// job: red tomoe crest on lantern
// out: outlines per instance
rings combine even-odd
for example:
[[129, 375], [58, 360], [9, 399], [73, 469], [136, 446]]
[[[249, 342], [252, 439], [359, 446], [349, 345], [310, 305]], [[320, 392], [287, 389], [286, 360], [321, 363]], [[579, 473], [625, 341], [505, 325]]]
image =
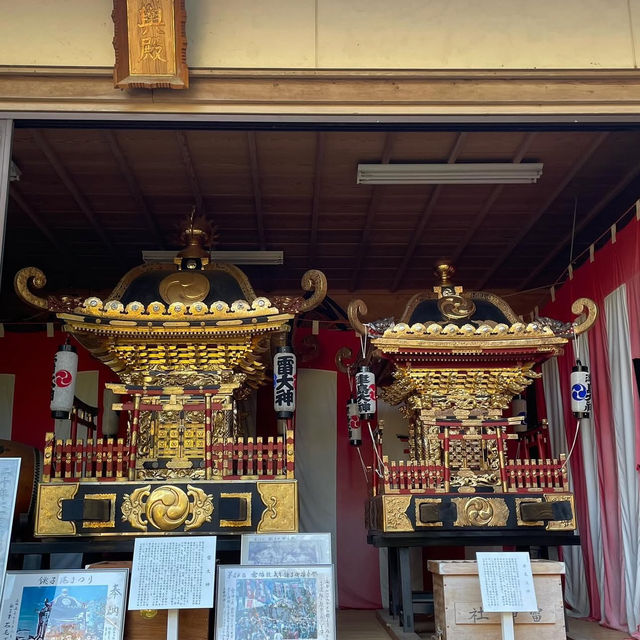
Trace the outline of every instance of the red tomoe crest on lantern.
[[50, 409], [53, 417], [59, 419], [64, 419], [68, 418], [73, 405], [78, 364], [78, 356], [74, 347], [69, 344], [65, 344], [60, 346], [55, 356], [54, 363], [54, 370], [52, 378], [52, 385]]
[[354, 398], [350, 398], [347, 404], [347, 419], [349, 438], [351, 444], [357, 446], [361, 444], [361, 428], [358, 404]]
[[73, 376], [70, 372], [65, 369], [62, 369], [55, 372], [55, 385], [59, 387], [68, 387], [73, 381]]

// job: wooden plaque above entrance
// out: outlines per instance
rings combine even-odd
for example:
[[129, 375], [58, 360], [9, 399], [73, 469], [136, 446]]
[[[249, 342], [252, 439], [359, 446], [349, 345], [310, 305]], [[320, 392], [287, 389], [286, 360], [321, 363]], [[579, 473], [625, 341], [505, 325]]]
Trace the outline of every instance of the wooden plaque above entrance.
[[113, 0], [114, 44], [115, 54], [114, 83], [117, 88], [145, 88], [149, 89], [164, 88], [181, 89], [188, 88], [188, 69], [186, 61], [186, 13], [184, 0]]

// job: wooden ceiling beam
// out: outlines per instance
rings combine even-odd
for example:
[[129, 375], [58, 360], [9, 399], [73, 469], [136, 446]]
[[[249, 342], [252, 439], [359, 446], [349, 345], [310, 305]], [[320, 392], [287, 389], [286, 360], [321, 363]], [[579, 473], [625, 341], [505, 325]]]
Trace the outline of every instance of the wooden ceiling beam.
[[257, 230], [258, 234], [258, 245], [260, 250], [266, 250], [267, 246], [264, 225], [264, 215], [261, 196], [259, 167], [256, 137], [255, 132], [249, 131], [247, 134], [251, 179]]
[[[390, 291], [395, 292], [398, 288], [400, 283], [404, 277], [407, 269], [418, 245], [432, 216], [443, 189], [444, 185], [438, 184], [433, 189], [426, 203], [419, 221], [412, 235], [408, 246], [399, 268], [397, 269]], [[467, 133], [462, 132], [457, 135], [456, 140], [448, 155], [447, 164], [454, 164], [459, 155], [462, 147], [466, 140]]]
[[316, 139], [313, 191], [311, 225], [308, 254], [310, 266], [312, 266], [317, 254], [317, 243], [320, 203], [320, 197], [322, 174], [322, 168], [324, 161], [326, 134], [322, 132], [317, 132]]
[[543, 203], [530, 217], [528, 221], [522, 226], [516, 238], [507, 246], [484, 276], [478, 286], [480, 290], [487, 286], [488, 282], [516, 250], [517, 248], [535, 225], [542, 217], [553, 203], [582, 169], [592, 157], [597, 150], [609, 136], [609, 132], [604, 132], [597, 135], [584, 153], [582, 153], [578, 162], [573, 165], [560, 182]]
[[184, 131], [176, 131], [176, 136], [186, 174], [189, 181], [197, 213], [205, 218], [207, 214], [202, 193], [192, 157]]
[[166, 248], [166, 244], [154, 217], [150, 210], [137, 181], [134, 176], [133, 171], [119, 143], [116, 133], [112, 130], [106, 130], [104, 133], [105, 139], [123, 177], [128, 185], [129, 191], [144, 219], [148, 230], [153, 238], [158, 248], [162, 250]]
[[36, 144], [45, 156], [58, 176], [72, 196], [79, 208], [101, 239], [103, 244], [116, 260], [120, 260], [119, 253], [103, 227], [88, 201], [77, 186], [75, 182], [54, 151], [52, 147], [41, 131], [37, 129], [32, 129], [31, 134]]
[[[640, 175], [640, 162], [638, 162], [608, 191], [604, 195], [585, 215], [581, 215], [575, 229], [575, 237], [616, 197], [635, 179]], [[525, 289], [570, 243], [574, 234], [570, 232], [548, 253], [542, 262], [537, 265], [518, 286], [518, 290]]]
[[[489, 214], [493, 206], [504, 190], [504, 184], [496, 184], [493, 188], [489, 196], [478, 213], [474, 218], [473, 224], [470, 225], [466, 233], [455, 252], [451, 256], [451, 262], [455, 266], [460, 257], [465, 251], [474, 238], [478, 230], [482, 225]], [[529, 149], [535, 137], [536, 133], [529, 133], [524, 138], [518, 147], [511, 161], [513, 164], [521, 163]]]
[[[380, 186], [373, 185], [371, 188], [371, 196], [369, 201], [363, 230], [350, 284], [350, 291], [356, 290], [359, 282], [361, 269], [365, 256], [369, 247], [369, 240], [375, 217], [383, 191]], [[380, 164], [388, 164], [390, 161], [395, 137], [390, 133], [386, 133]]]
[[57, 251], [61, 260], [67, 260], [69, 255], [68, 247], [58, 240], [51, 230], [49, 226], [43, 221], [41, 217], [31, 206], [25, 199], [16, 186], [12, 184], [9, 190], [9, 195], [19, 208], [49, 241]]

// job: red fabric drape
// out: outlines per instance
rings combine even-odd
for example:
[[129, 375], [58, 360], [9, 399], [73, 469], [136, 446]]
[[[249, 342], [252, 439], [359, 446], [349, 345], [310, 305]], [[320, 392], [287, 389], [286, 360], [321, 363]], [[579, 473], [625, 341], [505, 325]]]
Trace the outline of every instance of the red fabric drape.
[[[57, 331], [52, 338], [47, 338], [45, 330], [21, 333], [6, 331], [4, 338], [0, 338], [0, 373], [13, 374], [15, 378], [11, 439], [43, 450], [46, 432], [54, 431], [54, 421], [51, 417], [49, 407], [54, 357], [59, 345], [65, 342], [67, 335]], [[106, 383], [118, 381], [115, 374], [92, 356], [87, 350], [75, 343], [79, 358], [78, 371], [98, 371], [98, 387], [100, 395]], [[97, 418], [100, 426], [102, 417], [100, 411]], [[99, 395], [99, 405], [102, 405], [102, 399]]]
[[[350, 394], [347, 376], [337, 372], [337, 431], [335, 435], [337, 442], [337, 476], [336, 480], [337, 552], [338, 603], [341, 609], [378, 609], [381, 605], [379, 557], [378, 550], [367, 543], [364, 516], [364, 507], [368, 495], [366, 482], [357, 452], [349, 443], [346, 415], [346, 404]], [[317, 336], [318, 355], [306, 363], [303, 357], [298, 358], [298, 367], [336, 371], [335, 356], [340, 347], [350, 347], [355, 355], [360, 349], [359, 342], [352, 331], [321, 330]], [[366, 464], [370, 464], [373, 456], [369, 434], [363, 430], [361, 453]], [[301, 344], [302, 339], [312, 333], [306, 327], [296, 330], [295, 345]]]
[[[640, 284], [640, 223], [634, 219], [625, 228], [618, 232], [615, 244], [608, 243], [596, 253], [594, 262], [587, 262], [575, 271], [573, 279], [566, 282], [556, 294], [556, 300], [545, 307], [541, 314], [567, 321], [574, 319], [570, 309], [572, 302], [579, 297], [588, 297], [594, 300], [599, 310], [599, 317], [588, 335], [590, 356], [593, 405], [593, 426], [597, 443], [598, 479], [601, 501], [604, 576], [602, 618], [595, 566], [598, 559], [594, 558], [587, 512], [587, 505], [582, 452], [578, 444], [571, 460], [588, 590], [591, 601], [591, 615], [606, 626], [626, 630], [624, 567], [615, 437], [604, 304], [605, 297], [624, 283], [627, 287], [632, 349], [636, 358], [640, 356]], [[559, 361], [564, 397], [568, 398], [568, 379], [574, 359], [570, 345]], [[570, 412], [570, 403], [566, 402], [564, 407], [568, 442], [572, 442], [577, 422]], [[636, 415], [639, 406], [636, 396]]]

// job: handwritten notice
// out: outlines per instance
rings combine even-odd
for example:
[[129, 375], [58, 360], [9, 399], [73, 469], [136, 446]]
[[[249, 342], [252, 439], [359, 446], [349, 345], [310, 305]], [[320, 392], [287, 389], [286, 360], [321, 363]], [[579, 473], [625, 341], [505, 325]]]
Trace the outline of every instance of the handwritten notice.
[[6, 570], [16, 498], [21, 460], [18, 458], [0, 458], [0, 572], [0, 597], [2, 594], [2, 587]]
[[159, 609], [212, 608], [214, 599], [215, 562], [216, 552], [216, 537], [176, 537], [137, 539], [135, 542], [128, 610]]
[[529, 554], [525, 552], [478, 552], [477, 556], [482, 602], [482, 611], [487, 612], [529, 612], [538, 610], [534, 587]]

